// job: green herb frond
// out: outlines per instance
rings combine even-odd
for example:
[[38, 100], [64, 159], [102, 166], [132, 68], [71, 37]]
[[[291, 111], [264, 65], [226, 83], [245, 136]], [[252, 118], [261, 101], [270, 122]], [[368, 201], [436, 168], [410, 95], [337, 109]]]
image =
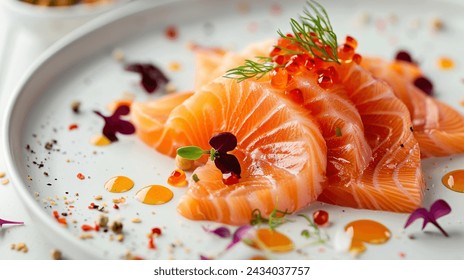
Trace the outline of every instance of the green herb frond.
[[293, 213], [286, 211], [288, 210], [282, 211], [283, 210], [274, 209], [269, 216], [269, 218], [267, 219], [263, 217], [260, 210], [258, 209], [254, 209], [252, 213], [252, 218], [250, 222], [251, 225], [255, 225], [268, 224], [271, 229], [274, 230], [279, 226], [289, 221], [286, 216]]
[[[290, 21], [293, 36], [288, 36], [279, 30], [278, 33], [280, 36], [289, 40], [293, 43], [300, 46], [313, 55], [313, 57], [329, 62], [339, 63], [337, 50], [338, 48], [336, 32], [334, 32], [327, 13], [323, 7], [315, 1], [307, 1], [307, 6], [311, 9], [305, 8], [304, 11], [304, 15], [300, 16], [300, 22], [292, 18]], [[320, 43], [317, 42], [313, 39], [318, 39]], [[326, 46], [330, 47], [327, 50]]]
[[271, 61], [271, 58], [267, 57], [259, 57], [260, 61], [246, 60], [245, 61], [244, 65], [228, 70], [224, 76], [224, 77], [238, 80], [240, 82], [247, 79], [256, 77], [256, 79], [260, 79], [269, 72], [273, 70], [277, 65]]

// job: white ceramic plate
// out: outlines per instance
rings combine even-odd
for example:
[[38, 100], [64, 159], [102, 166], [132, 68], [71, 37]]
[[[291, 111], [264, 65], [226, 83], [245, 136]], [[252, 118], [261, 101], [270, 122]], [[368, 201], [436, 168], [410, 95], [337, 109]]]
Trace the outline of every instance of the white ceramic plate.
[[[204, 232], [202, 225], [213, 228], [219, 225], [213, 223], [188, 221], [174, 210], [178, 201], [185, 189], [172, 187], [175, 197], [171, 202], [161, 206], [145, 206], [134, 199], [136, 191], [149, 184], [166, 184], [167, 177], [175, 167], [174, 161], [146, 147], [134, 136], [125, 136], [117, 143], [104, 147], [95, 147], [89, 140], [101, 131], [103, 121], [91, 112], [96, 109], [107, 114], [106, 105], [122, 96], [125, 91], [134, 92], [139, 100], [161, 95], [147, 96], [139, 86], [137, 76], [123, 70], [122, 65], [112, 58], [112, 51], [117, 48], [124, 51], [127, 61], [152, 62], [164, 69], [179, 90], [190, 90], [193, 85], [193, 55], [186, 45], [191, 42], [212, 46], [222, 46], [239, 49], [254, 41], [276, 37], [276, 29], [288, 30], [288, 19], [301, 12], [305, 1], [285, 1], [285, 5], [272, 1], [227, 1], [198, 0], [163, 3], [157, 1], [136, 1], [83, 27], [52, 47], [28, 73], [10, 103], [4, 128], [4, 146], [12, 179], [26, 207], [47, 236], [70, 257], [82, 259], [93, 258], [122, 259], [128, 251], [147, 259], [198, 259], [200, 254], [215, 256], [230, 242]], [[462, 46], [459, 36], [464, 32], [463, 6], [447, 1], [415, 0], [409, 1], [365, 0], [331, 1], [321, 1], [329, 13], [334, 27], [341, 39], [347, 34], [355, 36], [360, 44], [359, 52], [391, 58], [398, 49], [409, 49], [420, 62], [424, 70], [434, 81], [438, 98], [462, 110], [459, 104], [463, 87], [461, 72], [464, 61], [461, 56]], [[315, 210], [324, 209], [330, 213], [331, 226], [323, 229], [331, 238], [349, 222], [356, 219], [371, 219], [381, 222], [391, 230], [393, 237], [384, 245], [368, 245], [368, 250], [359, 258], [372, 259], [451, 259], [464, 257], [464, 231], [461, 214], [464, 210], [464, 195], [450, 191], [441, 185], [440, 178], [448, 170], [458, 169], [464, 162], [462, 155], [424, 161], [424, 171], [429, 177], [424, 205], [429, 206], [436, 198], [443, 198], [451, 204], [453, 212], [439, 221], [452, 237], [446, 239], [435, 228], [428, 226], [426, 232], [420, 232], [420, 221], [404, 231], [403, 227], [408, 215], [315, 204], [302, 212], [311, 215]], [[301, 250], [269, 256], [278, 259], [338, 259], [351, 257], [336, 252], [329, 246], [303, 246], [308, 242], [299, 233], [307, 227], [304, 219], [293, 217], [294, 222], [283, 225], [279, 229], [290, 237]], [[110, 220], [121, 219], [124, 224], [125, 241], [110, 240], [110, 232], [93, 232], [94, 239], [80, 240], [82, 224], [93, 224], [101, 213], [87, 208], [91, 202], [102, 203], [94, 200], [94, 195], [102, 195]], [[135, 187], [131, 191], [121, 194], [108, 193], [103, 186], [105, 181], [116, 175], [125, 175], [135, 180]], [[240, 243], [221, 257], [228, 259], [247, 259], [260, 253]], [[456, 69], [449, 71], [438, 70], [435, 59], [445, 55], [455, 59]], [[163, 235], [156, 239], [157, 250], [147, 249], [148, 240], [147, 235], [153, 227], [162, 227]], [[55, 221], [52, 214], [53, 210], [73, 213], [67, 217], [69, 225], [66, 229]], [[172, 25], [178, 28], [179, 38], [174, 41], [167, 39], [164, 33], [166, 27]], [[445, 30], [434, 33], [429, 25], [436, 16], [445, 22]], [[127, 201], [118, 211], [112, 208], [112, 198], [126, 197]], [[82, 113], [78, 116], [71, 112], [70, 103], [74, 100], [80, 100]], [[168, 71], [171, 62], [178, 62], [182, 66], [179, 72]], [[57, 140], [52, 151], [44, 149], [45, 142]], [[68, 125], [78, 123], [79, 129], [68, 131]], [[80, 180], [75, 177], [77, 173], [85, 174], [86, 180]], [[143, 222], [137, 224], [130, 222], [136, 216]], [[27, 144], [35, 153], [26, 151]], [[69, 209], [66, 200], [75, 208]], [[414, 241], [407, 237], [414, 233]]]

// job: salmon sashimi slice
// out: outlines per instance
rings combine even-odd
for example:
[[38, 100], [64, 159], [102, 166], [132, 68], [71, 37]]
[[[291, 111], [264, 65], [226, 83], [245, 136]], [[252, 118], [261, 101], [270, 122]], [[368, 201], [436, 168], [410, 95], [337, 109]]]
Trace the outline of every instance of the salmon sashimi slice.
[[[317, 75], [309, 71], [305, 71], [295, 76], [289, 84], [285, 86], [286, 96], [295, 102], [304, 106], [317, 121], [327, 145], [327, 175], [329, 184], [347, 184], [368, 166], [372, 158], [371, 148], [364, 137], [358, 137], [364, 134], [364, 127], [360, 116], [356, 108], [346, 94], [344, 87], [340, 85], [324, 90], [317, 83]], [[197, 79], [194, 83], [199, 87], [208, 82], [212, 78], [206, 73], [215, 73], [211, 76], [224, 74], [226, 70], [239, 66], [247, 59], [253, 60], [261, 56], [267, 56], [275, 42], [269, 41], [263, 41], [249, 46], [239, 53], [228, 52], [224, 50], [212, 49], [202, 49], [200, 54], [196, 55], [197, 71]], [[336, 129], [343, 131], [342, 135], [336, 136]]]
[[[146, 121], [145, 116], [157, 116], [149, 110], [159, 106], [148, 103], [134, 103], [132, 107], [132, 119], [138, 130], [139, 135], [150, 132], [150, 136], [141, 139], [154, 138], [158, 140], [146, 143], [163, 153], [173, 155], [178, 147], [194, 145], [206, 150], [210, 149], [209, 141], [211, 137], [220, 132], [231, 132], [237, 137], [238, 143], [233, 153], [239, 160], [242, 171], [241, 178], [238, 183], [230, 185], [224, 183], [222, 174], [210, 161], [193, 171], [200, 180], [190, 180], [188, 189], [178, 205], [178, 211], [187, 218], [195, 220], [208, 220], [237, 225], [249, 223], [256, 208], [265, 216], [270, 215], [273, 210], [278, 209], [294, 212], [306, 207], [317, 198], [326, 182], [327, 152], [325, 142], [317, 124], [307, 110], [282, 97], [280, 92], [271, 88], [268, 81], [247, 80], [240, 83], [230, 79], [220, 78], [204, 86], [172, 110], [167, 119]], [[153, 124], [157, 129], [150, 129]], [[161, 130], [159, 123], [163, 123]]]
[[202, 86], [207, 84], [215, 79], [215, 78], [223, 76], [226, 71], [244, 63], [246, 59], [254, 60], [258, 57], [263, 56], [267, 56], [273, 45], [273, 40], [268, 40], [264, 41], [258, 42], [249, 45], [239, 52], [228, 51], [222, 48], [211, 48], [198, 46], [194, 48], [195, 58], [195, 75], [194, 79], [195, 89], [198, 89]]
[[345, 63], [336, 67], [339, 76], [346, 89], [350, 100], [354, 103], [360, 114], [365, 128], [365, 136], [372, 149], [373, 159], [367, 169], [356, 178], [350, 186], [331, 185], [324, 189], [318, 200], [343, 206], [368, 209], [383, 210], [398, 212], [411, 212], [421, 205], [424, 191], [424, 183], [421, 166], [419, 145], [410, 129], [412, 125], [407, 108], [395, 95], [390, 86], [384, 82], [376, 79], [365, 69], [354, 63]]
[[447, 156], [458, 153], [464, 153], [464, 117], [460, 113], [450, 106], [428, 95], [413, 84], [414, 80], [422, 74], [418, 67], [411, 63], [399, 61], [390, 62], [380, 58], [368, 58], [363, 60], [362, 66], [371, 72], [376, 77], [385, 81], [392, 87], [394, 92], [407, 106], [413, 123], [414, 134], [420, 146], [422, 157], [434, 157]]

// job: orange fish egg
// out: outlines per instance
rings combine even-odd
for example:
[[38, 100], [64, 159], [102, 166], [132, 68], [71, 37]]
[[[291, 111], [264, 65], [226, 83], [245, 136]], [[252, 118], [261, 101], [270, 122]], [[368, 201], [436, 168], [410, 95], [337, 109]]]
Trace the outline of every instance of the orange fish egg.
[[184, 171], [180, 169], [175, 169], [168, 178], [167, 183], [172, 186], [177, 187], [183, 187], [187, 185], [187, 181], [185, 172]]
[[145, 204], [155, 205], [159, 205], [164, 204], [170, 201], [173, 197], [173, 192], [169, 189], [163, 186], [159, 185], [150, 185], [148, 186], [143, 188], [139, 190], [136, 194], [135, 198], [139, 201]]
[[134, 184], [134, 182], [129, 178], [125, 176], [115, 176], [107, 181], [105, 184], [105, 189], [110, 192], [115, 193], [120, 193], [128, 191], [133, 188]]

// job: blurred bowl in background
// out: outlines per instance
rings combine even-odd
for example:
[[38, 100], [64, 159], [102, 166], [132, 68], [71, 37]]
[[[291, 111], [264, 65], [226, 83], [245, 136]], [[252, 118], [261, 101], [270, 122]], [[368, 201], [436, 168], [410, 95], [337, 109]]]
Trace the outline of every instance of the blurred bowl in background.
[[[65, 6], [45, 6], [37, 4], [31, 4], [21, 0], [1, 0], [0, 4], [3, 8], [4, 16], [10, 19], [11, 28], [24, 28], [28, 31], [46, 41], [55, 41], [67, 33], [86, 22], [99, 15], [117, 7], [123, 5], [133, 0], [107, 0], [93, 1], [93, 3], [82, 3]], [[48, 2], [43, 0], [38, 2]]]

